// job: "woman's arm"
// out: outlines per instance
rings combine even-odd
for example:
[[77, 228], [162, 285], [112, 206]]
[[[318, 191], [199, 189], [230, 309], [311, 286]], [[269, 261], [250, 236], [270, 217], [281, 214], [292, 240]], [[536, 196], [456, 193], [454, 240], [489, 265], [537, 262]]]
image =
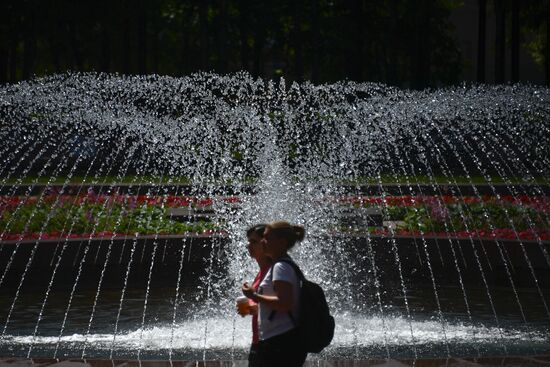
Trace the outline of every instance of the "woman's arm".
[[292, 310], [294, 304], [293, 285], [289, 282], [277, 280], [273, 282], [274, 288], [276, 295], [272, 296], [260, 295], [256, 293], [245, 283], [243, 286], [243, 294], [251, 299], [256, 302], [268, 305], [273, 309], [283, 312], [287, 312]]

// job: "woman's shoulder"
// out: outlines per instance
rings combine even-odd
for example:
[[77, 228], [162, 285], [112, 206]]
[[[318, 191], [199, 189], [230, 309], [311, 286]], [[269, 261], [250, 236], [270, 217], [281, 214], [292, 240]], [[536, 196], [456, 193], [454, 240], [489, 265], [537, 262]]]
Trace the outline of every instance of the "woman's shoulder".
[[280, 261], [276, 263], [275, 263], [272, 270], [273, 272], [273, 278], [279, 280], [291, 280], [296, 277], [295, 271], [292, 265], [289, 263], [285, 261]]
[[273, 265], [273, 269], [285, 269], [285, 270], [289, 269], [293, 269], [293, 266], [286, 260], [282, 260], [275, 262], [275, 264]]

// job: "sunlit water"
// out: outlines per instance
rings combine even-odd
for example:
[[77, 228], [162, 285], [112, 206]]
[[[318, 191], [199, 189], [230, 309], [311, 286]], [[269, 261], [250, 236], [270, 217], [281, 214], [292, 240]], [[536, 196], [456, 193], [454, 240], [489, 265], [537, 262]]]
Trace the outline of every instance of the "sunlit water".
[[[231, 244], [223, 248], [226, 273], [215, 273], [216, 256], [205, 259], [206, 273], [193, 287], [169, 288], [160, 292], [155, 288], [109, 290], [101, 281], [91, 290], [81, 290], [75, 281], [74, 289], [56, 290], [54, 272], [51, 279], [54, 290], [28, 288], [24, 276], [16, 289], [1, 289], [0, 354], [12, 356], [77, 356], [147, 358], [243, 358], [250, 339], [250, 320], [235, 316], [233, 301], [243, 280], [253, 279], [254, 265], [246, 254], [244, 229], [252, 224], [281, 219], [306, 226], [308, 236], [292, 254], [309, 276], [324, 286], [338, 323], [333, 344], [318, 357], [425, 356], [550, 353], [548, 289], [497, 288], [479, 283], [474, 290], [458, 282], [449, 289], [440, 286], [436, 272], [430, 284], [412, 284], [402, 276], [397, 247], [389, 248], [400, 282], [388, 289], [366, 249], [361, 258], [350, 258], [338, 239], [326, 240], [335, 227], [338, 208], [325, 198], [338, 196], [360, 185], [366, 178], [379, 185], [383, 197], [382, 176], [404, 180], [403, 194], [407, 194], [416, 175], [433, 185], [436, 175], [452, 186], [456, 177], [496, 177], [508, 187], [517, 178], [531, 185], [512, 189], [512, 195], [543, 195], [540, 183], [549, 183], [550, 90], [534, 86], [460, 87], [421, 92], [405, 91], [376, 84], [339, 83], [319, 86], [255, 80], [245, 73], [228, 76], [197, 74], [187, 78], [114, 76], [90, 74], [64, 74], [0, 88], [0, 120], [3, 144], [0, 148], [1, 185], [24, 182], [24, 196], [32, 192], [32, 182], [69, 182], [74, 174], [89, 182], [106, 174], [122, 181], [127, 175], [143, 176], [152, 188], [142, 195], [165, 195], [158, 185], [186, 178], [201, 196], [220, 194], [220, 185], [231, 184], [231, 191], [243, 198], [238, 209], [221, 203], [214, 208], [224, 216]], [[153, 278], [155, 267], [138, 269]], [[369, 293], [357, 298], [358, 284]], [[491, 272], [481, 266], [465, 271]], [[10, 233], [10, 222], [0, 233]], [[11, 187], [6, 194], [16, 195]]]
[[[168, 358], [171, 352], [172, 358], [187, 359], [245, 358], [251, 336], [250, 321], [223, 307], [208, 311], [194, 304], [196, 289], [184, 289], [175, 328], [171, 324], [174, 290], [164, 288], [153, 291], [149, 298], [149, 311], [144, 330], [139, 329], [144, 299], [144, 290], [128, 289], [120, 319], [119, 330], [114, 344], [113, 324], [106, 321], [117, 316], [119, 291], [106, 290], [97, 310], [97, 320], [88, 336], [85, 332], [94, 295], [93, 291], [82, 292], [73, 305], [70, 320], [63, 336], [59, 338], [60, 321], [67, 296], [67, 292], [54, 292], [39, 334], [34, 340], [31, 335], [42, 297], [38, 293], [26, 294], [21, 301], [25, 306], [24, 310], [20, 307], [13, 319], [13, 325], [0, 344], [2, 355], [25, 356], [32, 344], [34, 355], [51, 356], [57, 348], [58, 357], [75, 357], [86, 344], [86, 356], [100, 358], [111, 355], [115, 358], [136, 358], [138, 348], [141, 358]], [[422, 356], [446, 356], [440, 323], [435, 316], [435, 303], [429, 299], [433, 296], [429, 289], [409, 290], [412, 313], [413, 340], [409, 328], [409, 321], [403, 316], [404, 310], [398, 294], [385, 300], [386, 314], [381, 316], [372, 304], [361, 310], [352, 310], [344, 304], [336, 313], [337, 326], [334, 341], [330, 347], [321, 354], [310, 358], [347, 358], [386, 357], [388, 351], [394, 357], [411, 357], [415, 352]], [[504, 289], [497, 290], [496, 297], [502, 322], [500, 328], [495, 327], [490, 310], [485, 303], [483, 289], [473, 289], [470, 294], [476, 319], [472, 322], [464, 314], [459, 290], [445, 287], [441, 293], [449, 322], [446, 326], [446, 336], [452, 356], [502, 355], [507, 354], [544, 354], [550, 352], [549, 337], [550, 323], [544, 320], [544, 314], [540, 306], [529, 307], [529, 324], [521, 322], [510, 305], [505, 306], [508, 292]], [[526, 290], [521, 293], [524, 300], [536, 299], [535, 294]]]

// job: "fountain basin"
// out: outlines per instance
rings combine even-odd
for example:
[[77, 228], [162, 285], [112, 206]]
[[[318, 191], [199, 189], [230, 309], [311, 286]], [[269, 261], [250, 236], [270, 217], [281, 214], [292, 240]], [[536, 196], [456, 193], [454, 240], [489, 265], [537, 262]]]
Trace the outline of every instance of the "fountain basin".
[[[469, 357], [444, 358], [394, 359], [380, 359], [324, 360], [306, 361], [303, 367], [362, 367], [385, 366], [390, 367], [394, 366], [433, 367], [466, 366], [470, 367], [483, 366], [503, 366], [514, 367], [537, 366], [544, 367], [550, 365], [550, 356], [545, 355], [494, 357], [487, 356], [475, 358]], [[197, 361], [193, 360], [141, 360], [121, 359], [115, 360], [93, 359], [59, 359], [37, 358], [28, 359], [12, 358], [0, 358], [0, 366], [27, 366], [32, 367], [37, 366], [61, 367], [70, 366], [93, 367], [103, 367], [107, 366], [114, 367], [122, 366], [157, 367], [186, 367], [190, 366], [203, 367], [248, 367], [248, 361], [244, 360]]]
[[[181, 275], [183, 281], [195, 284], [200, 276], [206, 273], [205, 263], [213, 256], [217, 257], [221, 245], [227, 241], [223, 235], [186, 234], [182, 235], [119, 236], [112, 238], [88, 238], [15, 241], [5, 241], [1, 243], [0, 267], [6, 271], [3, 287], [17, 287], [21, 281], [21, 277], [35, 247], [36, 251], [27, 271], [24, 282], [26, 286], [46, 286], [50, 281], [54, 269], [59, 260], [53, 287], [66, 288], [74, 284], [79, 268], [83, 267], [79, 283], [80, 287], [96, 287], [106, 262], [109, 261], [104, 272], [104, 287], [122, 288], [133, 249], [132, 265], [128, 280], [128, 286], [142, 287], [146, 285], [149, 274], [148, 270], [155, 250], [155, 260], [154, 275], [151, 281], [152, 286], [164, 286], [168, 280], [175, 285], [178, 274], [179, 263], [183, 257], [185, 265]], [[90, 249], [85, 253], [87, 245]], [[12, 263], [7, 266], [13, 256]]]
[[[224, 233], [203, 234], [120, 236], [115, 237], [6, 241], [1, 242], [0, 269], [7, 269], [3, 286], [17, 287], [35, 246], [36, 250], [24, 281], [26, 285], [47, 285], [64, 246], [66, 247], [59, 263], [54, 286], [72, 285], [81, 262], [84, 269], [80, 281], [82, 286], [96, 286], [107, 257], [109, 262], [106, 268], [106, 286], [121, 287], [127, 270], [132, 248], [136, 247], [129, 280], [130, 285], [144, 285], [148, 277], [148, 272], [135, 269], [149, 269], [155, 244], [157, 248], [154, 263], [152, 286], [176, 283], [180, 259], [184, 259], [184, 275], [185, 280], [198, 279], [211, 262], [218, 271], [224, 271], [225, 261], [225, 248], [231, 241]], [[424, 236], [397, 236], [393, 237], [365, 234], [345, 234], [339, 233], [316, 241], [329, 241], [340, 245], [350, 259], [365, 258], [358, 265], [361, 272], [369, 272], [372, 267], [372, 260], [366, 257], [368, 246], [373, 248], [374, 261], [381, 275], [380, 281], [392, 283], [397, 280], [396, 261], [392, 247], [395, 243], [402, 266], [403, 276], [412, 282], [431, 283], [429, 265], [435, 274], [438, 284], [458, 284], [459, 276], [465, 283], [480, 284], [482, 272], [489, 284], [503, 286], [511, 285], [507, 268], [515, 285], [528, 288], [534, 286], [534, 275], [540, 287], [550, 287], [550, 269], [543, 251], [550, 252], [550, 241], [521, 241], [505, 239], [491, 239]], [[89, 249], [85, 259], [84, 252], [87, 244]]]

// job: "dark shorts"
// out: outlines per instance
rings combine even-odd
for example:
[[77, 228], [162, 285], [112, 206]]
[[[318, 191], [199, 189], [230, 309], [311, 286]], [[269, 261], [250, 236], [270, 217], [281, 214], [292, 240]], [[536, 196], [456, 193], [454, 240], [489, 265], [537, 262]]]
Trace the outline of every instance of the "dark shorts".
[[296, 328], [289, 331], [265, 340], [260, 341], [257, 347], [256, 358], [254, 366], [269, 367], [279, 367], [283, 366], [288, 367], [298, 367], [302, 366], [308, 354], [302, 348], [299, 334]]
[[259, 344], [251, 344], [250, 351], [248, 357], [248, 366], [251, 367], [260, 367], [261, 365], [259, 360], [258, 355]]

